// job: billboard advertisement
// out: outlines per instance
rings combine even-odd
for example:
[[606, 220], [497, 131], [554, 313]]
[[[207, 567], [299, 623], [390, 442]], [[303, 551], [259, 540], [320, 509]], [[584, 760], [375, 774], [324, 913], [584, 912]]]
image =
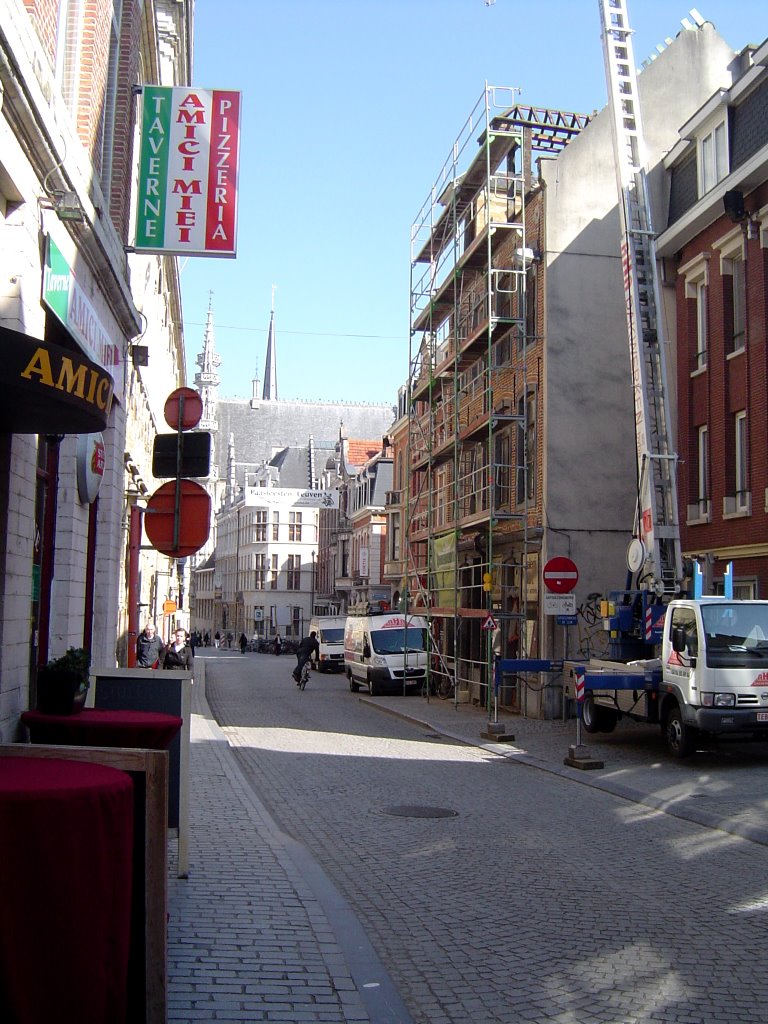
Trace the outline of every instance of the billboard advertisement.
[[134, 247], [136, 251], [185, 255], [234, 257], [236, 253], [239, 142], [241, 95], [238, 91], [209, 90], [192, 87], [164, 87], [152, 85], [143, 87], [139, 176]]

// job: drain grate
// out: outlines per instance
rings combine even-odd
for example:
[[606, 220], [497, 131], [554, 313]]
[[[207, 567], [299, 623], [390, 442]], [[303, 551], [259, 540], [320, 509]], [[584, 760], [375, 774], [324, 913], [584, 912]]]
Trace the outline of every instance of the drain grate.
[[449, 808], [417, 805], [397, 805], [390, 807], [384, 808], [383, 813], [394, 816], [410, 817], [417, 818], [444, 818], [458, 816], [458, 812]]

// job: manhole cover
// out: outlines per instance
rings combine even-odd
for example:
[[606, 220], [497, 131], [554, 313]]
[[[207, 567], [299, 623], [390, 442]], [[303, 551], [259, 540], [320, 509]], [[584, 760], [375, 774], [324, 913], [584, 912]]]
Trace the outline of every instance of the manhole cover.
[[449, 808], [428, 806], [412, 805], [397, 805], [399, 806], [388, 807], [383, 809], [386, 814], [397, 816], [420, 818], [443, 818], [457, 816], [458, 812]]

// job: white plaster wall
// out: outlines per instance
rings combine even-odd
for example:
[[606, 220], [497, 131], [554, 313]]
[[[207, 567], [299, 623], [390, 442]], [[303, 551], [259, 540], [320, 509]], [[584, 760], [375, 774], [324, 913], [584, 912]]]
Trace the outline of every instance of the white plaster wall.
[[[546, 229], [545, 480], [546, 526], [544, 559], [558, 553], [571, 555], [580, 569], [577, 603], [588, 593], [623, 588], [626, 576], [625, 554], [634, 519], [636, 476], [633, 405], [619, 247], [620, 233], [610, 120], [605, 108], [556, 160], [543, 161], [542, 176], [546, 186]], [[729, 78], [728, 66], [734, 54], [710, 25], [694, 32], [683, 31], [666, 51], [640, 75], [640, 91], [656, 229], [660, 230], [666, 215], [666, 183], [659, 161], [678, 139], [677, 130]]]

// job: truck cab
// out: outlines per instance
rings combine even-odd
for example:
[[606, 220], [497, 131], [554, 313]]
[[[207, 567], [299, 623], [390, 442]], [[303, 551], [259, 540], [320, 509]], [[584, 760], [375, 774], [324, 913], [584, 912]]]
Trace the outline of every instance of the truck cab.
[[[662, 645], [661, 720], [666, 726], [668, 743], [670, 728], [678, 734], [678, 741], [685, 750], [694, 742], [696, 731], [711, 734], [737, 733], [768, 736], [768, 601], [739, 601], [721, 598], [671, 601], [666, 613]], [[679, 709], [679, 720], [674, 711], [674, 703]]]

